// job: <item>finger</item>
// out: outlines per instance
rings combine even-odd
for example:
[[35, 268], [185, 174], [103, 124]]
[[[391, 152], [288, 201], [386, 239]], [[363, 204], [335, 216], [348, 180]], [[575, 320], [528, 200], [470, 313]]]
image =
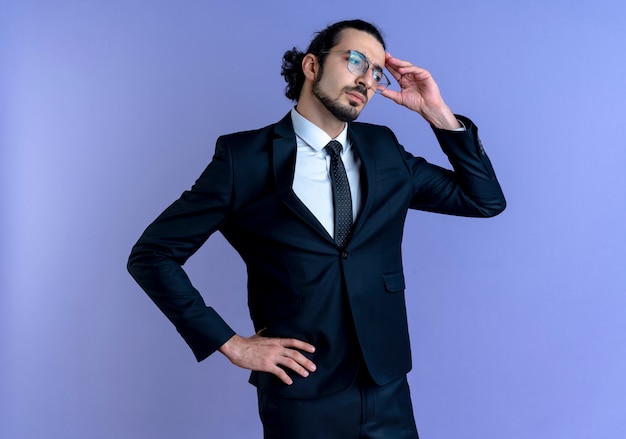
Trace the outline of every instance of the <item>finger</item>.
[[390, 73], [395, 77], [399, 76], [401, 74], [398, 72], [398, 68], [397, 66], [386, 63], [385, 66]]
[[397, 69], [398, 66], [391, 60], [395, 59], [388, 53], [386, 55], [385, 63], [385, 67], [394, 77], [398, 74]]
[[294, 384], [293, 383], [293, 381], [285, 371], [281, 368], [277, 366], [275, 366], [275, 367], [269, 370], [268, 371], [268, 372], [273, 374], [278, 377], [281, 381], [288, 385]]
[[[300, 367], [306, 368], [306, 370], [313, 372], [316, 370], [316, 365], [308, 358], [298, 351], [290, 349], [286, 349], [282, 354], [282, 356], [291, 360], [295, 363]], [[296, 370], [296, 369], [290, 366], [290, 368]]]
[[395, 102], [396, 103], [401, 104], [402, 100], [400, 92], [387, 88], [382, 92], [381, 93], [382, 96], [391, 100]]
[[277, 364], [292, 370], [301, 376], [305, 378], [310, 375], [309, 371], [299, 363], [293, 359], [288, 357], [283, 357], [277, 361]]
[[391, 66], [387, 65], [386, 67], [396, 81], [398, 81], [401, 77], [402, 76], [398, 71], [397, 69]]
[[278, 339], [280, 344], [284, 347], [299, 349], [300, 350], [311, 353], [315, 352], [315, 347], [308, 343], [297, 339], [287, 338], [282, 339]]
[[417, 79], [422, 80], [427, 79], [430, 75], [428, 71], [422, 68], [417, 66], [412, 65], [410, 66], [405, 66], [399, 67], [395, 70], [399, 75], [403, 76], [408, 75], [406, 76], [411, 76]]
[[410, 66], [413, 64], [408, 61], [397, 58], [388, 53], [385, 60], [386, 66], [390, 65], [396, 68], [401, 67], [405, 67]]
[[404, 66], [392, 66], [388, 65], [387, 69], [398, 82], [405, 76], [408, 78], [411, 76], [420, 80], [428, 79], [429, 75], [429, 72], [422, 68], [417, 66], [412, 65]]

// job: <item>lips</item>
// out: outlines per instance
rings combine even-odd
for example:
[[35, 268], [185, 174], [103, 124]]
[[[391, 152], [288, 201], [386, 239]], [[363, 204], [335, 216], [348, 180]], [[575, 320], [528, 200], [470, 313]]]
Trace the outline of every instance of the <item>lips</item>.
[[354, 91], [348, 91], [347, 94], [353, 98], [364, 104], [365, 103], [367, 102], [367, 98], [362, 94], [358, 92]]

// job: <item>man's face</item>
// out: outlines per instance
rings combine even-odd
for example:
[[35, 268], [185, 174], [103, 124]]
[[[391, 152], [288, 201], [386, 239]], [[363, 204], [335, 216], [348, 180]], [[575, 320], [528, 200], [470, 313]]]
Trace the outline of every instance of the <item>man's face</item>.
[[350, 50], [357, 51], [364, 55], [372, 66], [377, 66], [382, 68], [385, 64], [385, 52], [383, 47], [377, 39], [368, 33], [349, 28], [342, 31], [338, 44], [328, 53], [323, 66], [313, 86], [313, 94], [337, 119], [346, 122], [355, 120], [375, 92], [376, 85], [372, 76], [372, 70], [368, 69], [365, 73], [357, 76], [348, 70], [347, 65]]

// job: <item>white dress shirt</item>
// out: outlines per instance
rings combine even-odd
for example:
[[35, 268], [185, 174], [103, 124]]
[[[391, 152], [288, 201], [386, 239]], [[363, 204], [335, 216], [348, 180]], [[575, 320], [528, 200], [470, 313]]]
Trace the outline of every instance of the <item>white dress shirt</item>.
[[292, 188], [296, 195], [313, 214], [323, 226], [332, 238], [334, 234], [334, 212], [330, 171], [330, 155], [323, 149], [331, 140], [338, 140], [343, 146], [341, 158], [345, 166], [352, 196], [353, 218], [355, 222], [361, 205], [360, 172], [361, 163], [347, 136], [347, 122], [341, 133], [333, 139], [320, 128], [300, 115], [295, 108], [290, 112], [296, 137], [297, 149], [294, 178]]
[[[356, 152], [347, 137], [347, 122], [341, 133], [333, 139], [321, 129], [298, 113], [294, 107], [291, 112], [291, 116], [296, 138], [297, 148], [294, 178], [292, 188], [296, 195], [313, 214], [328, 232], [330, 236], [334, 236], [334, 211], [330, 171], [330, 155], [323, 149], [331, 140], [338, 140], [343, 146], [341, 157], [346, 170], [352, 197], [353, 221], [355, 221], [361, 206], [362, 194], [360, 183], [360, 174], [361, 162]], [[466, 131], [466, 127], [460, 120], [461, 127], [453, 131]]]

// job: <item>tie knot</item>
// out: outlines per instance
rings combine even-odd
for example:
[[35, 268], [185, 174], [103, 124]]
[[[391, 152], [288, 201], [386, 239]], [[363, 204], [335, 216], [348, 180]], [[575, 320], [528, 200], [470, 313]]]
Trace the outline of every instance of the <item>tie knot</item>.
[[325, 147], [325, 148], [330, 155], [336, 157], [340, 157], [342, 150], [342, 145], [339, 141], [333, 140], [332, 139]]

